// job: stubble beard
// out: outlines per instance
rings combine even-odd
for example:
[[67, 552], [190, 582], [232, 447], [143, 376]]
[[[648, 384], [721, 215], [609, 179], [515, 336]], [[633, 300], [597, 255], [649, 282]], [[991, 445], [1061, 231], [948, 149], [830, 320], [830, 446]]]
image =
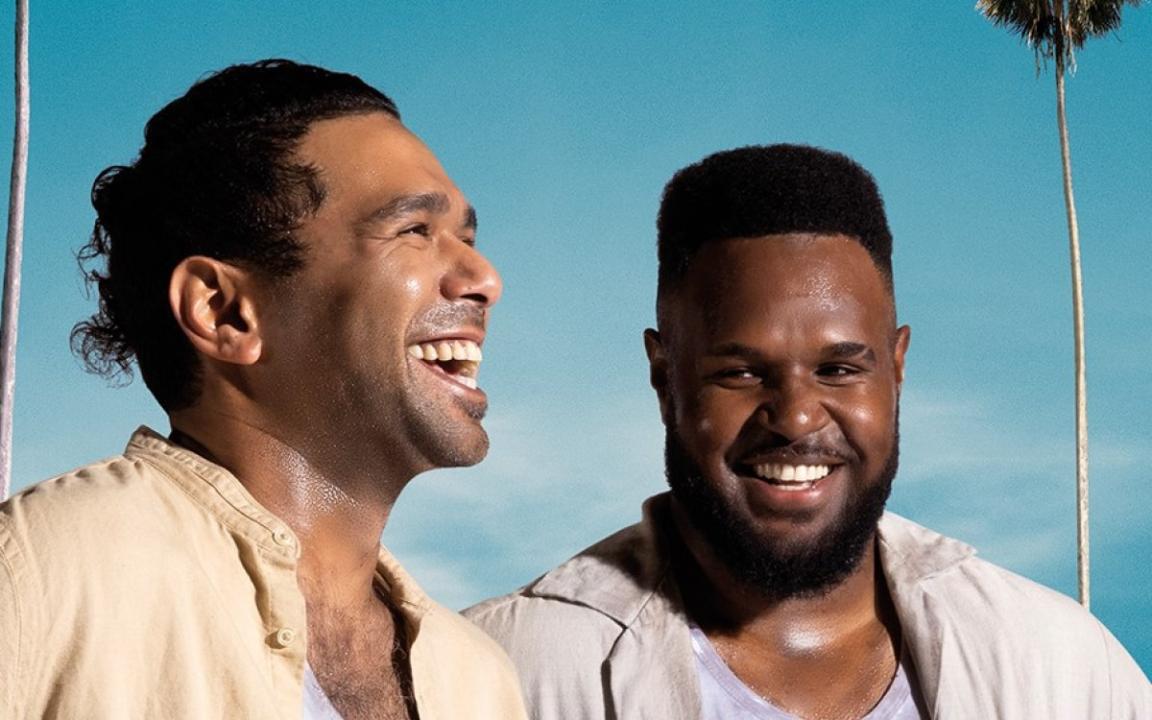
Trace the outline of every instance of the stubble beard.
[[699, 467], [686, 453], [674, 427], [667, 427], [665, 449], [666, 477], [674, 497], [692, 525], [709, 545], [711, 550], [735, 580], [751, 590], [773, 601], [822, 595], [843, 582], [859, 565], [882, 517], [898, 467], [899, 430], [896, 419], [892, 450], [875, 482], [857, 485], [852, 488], [843, 509], [827, 529], [811, 542], [803, 545], [776, 542], [759, 534], [754, 520], [736, 507], [705, 479]]
[[430, 464], [438, 468], [465, 467], [477, 464], [486, 456], [489, 446], [489, 438], [481, 423], [486, 413], [486, 406], [460, 403], [450, 408], [422, 397], [414, 403], [415, 409], [410, 414], [408, 426], [415, 444]]

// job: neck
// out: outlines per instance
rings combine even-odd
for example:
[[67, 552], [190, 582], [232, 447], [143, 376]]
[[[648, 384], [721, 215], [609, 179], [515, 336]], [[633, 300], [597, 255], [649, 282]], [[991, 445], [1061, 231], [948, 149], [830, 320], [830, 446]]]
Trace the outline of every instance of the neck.
[[736, 578], [710, 551], [685, 519], [677, 517], [675, 522], [677, 539], [674, 555], [675, 570], [689, 616], [711, 637], [754, 646], [777, 657], [815, 658], [845, 651], [890, 646], [895, 653], [899, 642], [899, 625], [875, 551], [875, 541], [870, 542], [857, 567], [840, 583], [817, 594], [780, 598], [748, 586]]
[[398, 494], [410, 478], [397, 471], [390, 473], [386, 458], [374, 458], [353, 448], [326, 446], [317, 452], [289, 439], [287, 433], [277, 433], [252, 422], [223, 413], [197, 408], [171, 413], [172, 440], [230, 471], [262, 506], [290, 527], [302, 546], [298, 574], [302, 587], [320, 588], [326, 596], [351, 599], [370, 597], [380, 538]]

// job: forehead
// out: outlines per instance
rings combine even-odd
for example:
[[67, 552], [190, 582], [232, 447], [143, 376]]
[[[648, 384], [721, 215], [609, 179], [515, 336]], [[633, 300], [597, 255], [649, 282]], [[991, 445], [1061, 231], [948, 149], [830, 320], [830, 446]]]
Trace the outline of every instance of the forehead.
[[397, 119], [385, 113], [374, 112], [322, 120], [313, 124], [297, 146], [294, 155], [296, 160], [316, 169], [325, 190], [326, 200], [342, 201], [360, 199], [367, 203], [380, 202], [396, 195], [438, 192], [446, 194], [454, 205], [463, 202], [463, 197], [429, 149]]
[[888, 332], [893, 327], [894, 315], [892, 299], [884, 279], [866, 250], [854, 239], [839, 235], [788, 234], [749, 238], [736, 238], [706, 244], [692, 259], [674, 294], [668, 313], [675, 325], [696, 325], [710, 337], [750, 326], [790, 335], [825, 332], [830, 334]]

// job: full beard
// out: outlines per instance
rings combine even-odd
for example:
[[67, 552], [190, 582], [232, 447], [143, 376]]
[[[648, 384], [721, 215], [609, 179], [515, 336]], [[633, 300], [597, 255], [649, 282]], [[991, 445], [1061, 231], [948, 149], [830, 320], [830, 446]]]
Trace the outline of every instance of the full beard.
[[678, 504], [685, 512], [689, 521], [709, 545], [711, 550], [734, 578], [748, 588], [773, 601], [822, 595], [844, 581], [859, 565], [883, 513], [898, 466], [898, 422], [892, 450], [876, 480], [853, 487], [841, 513], [815, 541], [800, 546], [776, 542], [760, 534], [753, 518], [742, 512], [705, 479], [699, 467], [686, 453], [674, 427], [667, 428], [665, 450], [667, 481]]

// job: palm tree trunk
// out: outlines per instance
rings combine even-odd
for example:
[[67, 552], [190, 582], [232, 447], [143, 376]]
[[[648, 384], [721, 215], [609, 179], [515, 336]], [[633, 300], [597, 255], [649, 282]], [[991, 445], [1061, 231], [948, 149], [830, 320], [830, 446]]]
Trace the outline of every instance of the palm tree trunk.
[[1084, 322], [1080, 244], [1071, 173], [1069, 140], [1065, 111], [1065, 88], [1064, 83], [1065, 61], [1060, 48], [1056, 53], [1057, 110], [1063, 170], [1063, 185], [1069, 235], [1073, 293], [1075, 363], [1077, 493], [1077, 554], [1079, 601], [1087, 609], [1090, 605], [1089, 561], [1088, 480], [1086, 390]]
[[2, 308], [0, 312], [0, 500], [7, 498], [11, 484], [11, 460], [15, 371], [15, 357], [18, 315], [28, 148], [28, 134], [30, 110], [28, 66], [28, 0], [17, 0], [15, 27], [15, 71], [16, 113], [10, 187]]

